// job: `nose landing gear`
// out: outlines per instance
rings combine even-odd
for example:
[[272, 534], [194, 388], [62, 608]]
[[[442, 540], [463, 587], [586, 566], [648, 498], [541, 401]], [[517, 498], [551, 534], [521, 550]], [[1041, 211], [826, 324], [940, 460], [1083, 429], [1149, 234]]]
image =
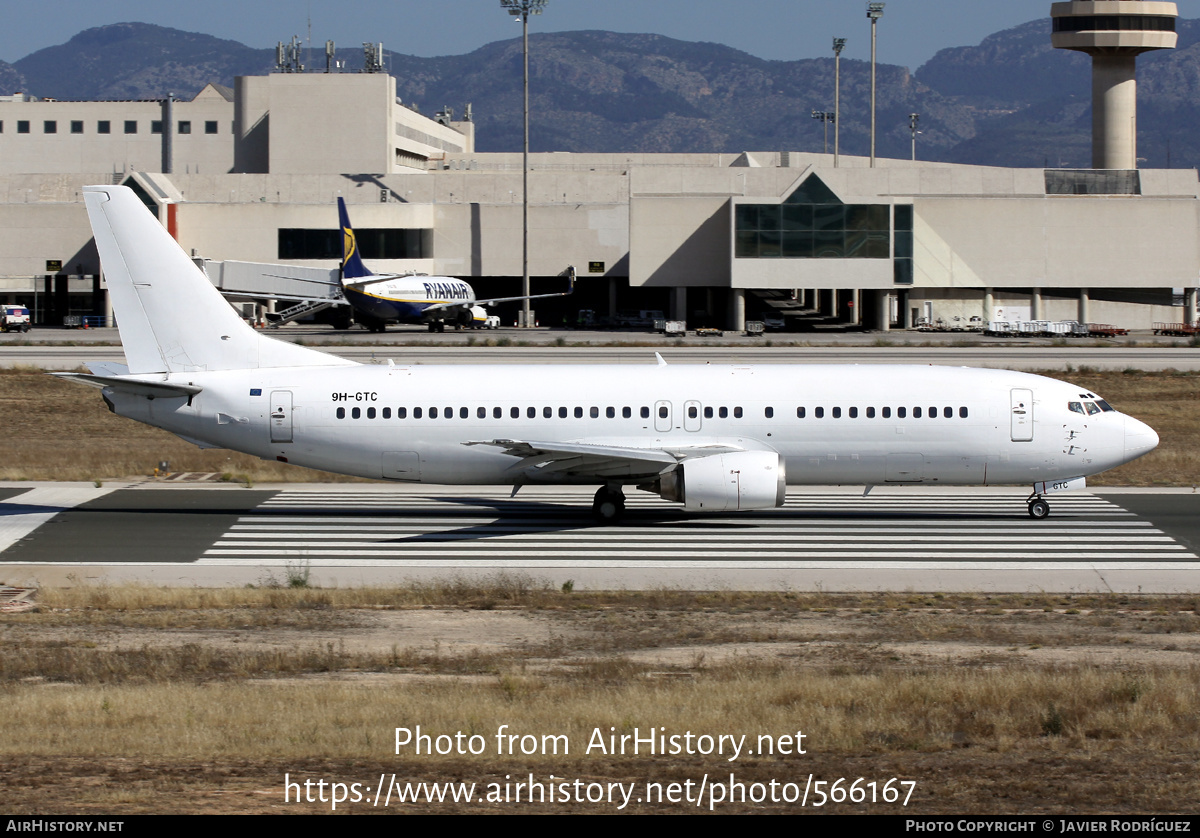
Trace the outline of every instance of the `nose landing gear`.
[[1047, 501], [1043, 498], [1035, 493], [1027, 499], [1028, 513], [1032, 519], [1044, 519], [1049, 515], [1050, 507]]

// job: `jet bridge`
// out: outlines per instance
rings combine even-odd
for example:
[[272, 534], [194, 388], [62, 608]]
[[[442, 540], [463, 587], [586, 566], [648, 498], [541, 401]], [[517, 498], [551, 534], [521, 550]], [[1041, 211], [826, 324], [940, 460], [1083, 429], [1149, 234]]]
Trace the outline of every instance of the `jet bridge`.
[[308, 267], [282, 264], [227, 261], [196, 260], [214, 286], [230, 301], [258, 301], [270, 299], [293, 304], [269, 316], [272, 326], [278, 326], [307, 315], [316, 314], [332, 307], [347, 307], [345, 322], [349, 324], [349, 305], [342, 295], [337, 268]]

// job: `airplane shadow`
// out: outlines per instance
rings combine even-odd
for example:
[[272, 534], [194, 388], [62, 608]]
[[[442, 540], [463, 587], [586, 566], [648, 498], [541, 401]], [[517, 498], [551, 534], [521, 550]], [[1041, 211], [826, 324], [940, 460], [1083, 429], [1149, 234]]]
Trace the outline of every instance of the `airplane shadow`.
[[37, 514], [56, 513], [64, 511], [67, 507], [34, 505], [14, 503], [6, 503], [0, 502], [0, 517], [27, 514]]
[[[798, 521], [838, 521], [907, 520], [959, 522], [980, 517], [979, 511], [895, 512], [872, 510], [855, 511], [791, 508], [722, 513], [724, 520], [718, 521], [688, 513], [681, 509], [628, 509], [621, 523], [607, 526], [595, 523], [588, 508], [581, 506], [468, 497], [426, 499], [432, 502], [495, 509], [497, 520], [487, 523], [467, 526], [454, 530], [383, 539], [378, 543], [436, 543], [561, 532], [581, 532], [600, 529], [618, 539], [623, 528], [669, 527], [682, 533], [711, 532], [752, 532], [762, 526], [777, 522], [794, 524]], [[1012, 515], [987, 515], [996, 520], [1025, 519], [1029, 516], [1018, 506]], [[468, 510], [450, 513], [439, 512], [434, 521], [448, 522], [461, 515], [471, 514]], [[538, 523], [522, 528], [522, 520], [536, 519]]]
[[[1022, 505], [1014, 504], [1010, 515], [1001, 503], [995, 511], [981, 513], [978, 509], [922, 511], [820, 509], [795, 506], [766, 510], [722, 513], [720, 521], [674, 508], [630, 508], [619, 525], [596, 524], [587, 505], [462, 496], [453, 498], [430, 496], [410, 499], [438, 506], [436, 510], [388, 507], [333, 508], [317, 505], [280, 508], [249, 506], [243, 508], [191, 506], [142, 507], [122, 505], [85, 504], [66, 511], [75, 514], [106, 514], [247, 517], [266, 519], [310, 518], [316, 515], [365, 522], [400, 517], [420, 525], [447, 526], [460, 519], [496, 516], [492, 521], [465, 523], [458, 528], [378, 539], [378, 544], [409, 544], [484, 541], [506, 537], [596, 531], [619, 539], [623, 528], [663, 527], [683, 534], [744, 532], [751, 535], [756, 529], [778, 523], [794, 525], [808, 521], [856, 522], [887, 521], [960, 522], [985, 518], [998, 522], [1029, 519]], [[50, 511], [47, 507], [0, 503], [0, 516]], [[1076, 516], [1059, 514], [1059, 520]]]

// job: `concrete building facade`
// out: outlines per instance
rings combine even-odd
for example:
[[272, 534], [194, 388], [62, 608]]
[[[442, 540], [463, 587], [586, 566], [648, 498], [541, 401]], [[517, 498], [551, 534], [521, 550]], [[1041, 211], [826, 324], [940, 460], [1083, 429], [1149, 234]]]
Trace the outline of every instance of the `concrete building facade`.
[[[1195, 321], [1195, 290], [1200, 272], [1200, 184], [1195, 170], [1074, 171], [970, 166], [859, 158], [792, 152], [730, 154], [533, 154], [530, 159], [530, 269], [537, 293], [570, 263], [581, 277], [576, 295], [541, 305], [543, 325], [573, 318], [574, 310], [656, 309], [688, 321], [736, 328], [770, 305], [814, 312], [831, 321], [882, 329], [939, 319], [1079, 319], [1147, 329], [1155, 321]], [[148, 146], [120, 145], [86, 132], [70, 146], [51, 133], [37, 152], [21, 152], [13, 121], [97, 122], [104, 107], [113, 119], [150, 120], [160, 103], [68, 103], [0, 100], [0, 161], [16, 148], [24, 163], [0, 165], [0, 298], [35, 306], [43, 323], [70, 313], [104, 313], [98, 266], [82, 201], [83, 184], [118, 180], [132, 185], [188, 252], [201, 259], [336, 266], [336, 197], [345, 197], [369, 263], [378, 271], [435, 273], [467, 278], [484, 295], [511, 294], [521, 275], [522, 155], [474, 152], [473, 124], [430, 120], [395, 101], [393, 80], [382, 74], [281, 74], [239, 79], [231, 96], [212, 85], [192, 102], [175, 102], [173, 121], [219, 122], [212, 146], [192, 149], [177, 136], [170, 173]], [[116, 163], [136, 153], [150, 159], [134, 173]]]

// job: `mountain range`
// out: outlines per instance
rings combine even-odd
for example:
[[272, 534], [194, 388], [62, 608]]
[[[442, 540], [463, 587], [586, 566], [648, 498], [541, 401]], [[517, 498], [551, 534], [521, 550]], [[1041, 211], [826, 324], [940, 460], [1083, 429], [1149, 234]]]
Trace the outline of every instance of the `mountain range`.
[[[833, 110], [834, 62], [832, 56], [771, 62], [720, 44], [686, 42], [655, 35], [580, 31], [531, 35], [531, 145], [535, 151], [608, 152], [657, 152], [822, 151], [823, 126], [810, 112]], [[978, 45], [944, 49], [915, 71], [882, 62], [877, 68], [877, 154], [887, 157], [910, 156], [909, 113], [919, 113], [918, 158], [985, 165], [1086, 167], [1090, 165], [1090, 58], [1050, 47], [1050, 20], [1040, 19], [990, 35]], [[61, 99], [136, 99], [194, 95], [208, 81], [232, 86], [234, 76], [270, 73], [274, 67], [275, 50], [142, 23], [121, 23], [85, 30], [61, 45], [44, 48], [10, 64], [0, 61], [0, 90]], [[426, 113], [472, 102], [479, 151], [516, 151], [521, 147], [521, 41], [516, 39], [489, 44], [465, 55], [424, 58], [388, 51], [385, 66], [397, 80], [397, 96]], [[1147, 167], [1196, 167], [1200, 156], [1200, 20], [1179, 19], [1179, 48], [1148, 53], [1139, 58], [1139, 154]], [[846, 59], [841, 62], [841, 151], [848, 154], [869, 153], [869, 63]], [[363, 65], [361, 50], [338, 50], [350, 73]], [[313, 53], [323, 63], [323, 49]]]

